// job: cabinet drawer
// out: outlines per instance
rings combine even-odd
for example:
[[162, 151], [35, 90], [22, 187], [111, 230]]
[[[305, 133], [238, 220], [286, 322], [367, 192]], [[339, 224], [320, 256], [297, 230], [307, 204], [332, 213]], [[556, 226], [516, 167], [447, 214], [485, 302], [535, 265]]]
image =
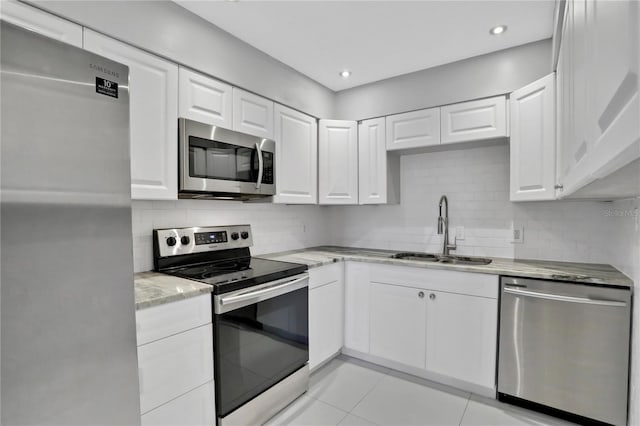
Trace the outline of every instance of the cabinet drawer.
[[179, 301], [140, 310], [136, 312], [136, 319], [137, 341], [138, 346], [166, 337], [198, 327], [212, 322], [211, 303], [211, 296], [207, 294]]
[[200, 425], [215, 426], [215, 421], [214, 381], [211, 381], [145, 414], [141, 418], [141, 422], [142, 426], [202, 426]]
[[315, 288], [334, 282], [342, 280], [343, 270], [343, 263], [335, 263], [335, 264], [309, 269], [309, 289]]
[[212, 325], [208, 324], [185, 332], [138, 347], [138, 352], [141, 413], [145, 413], [213, 379], [213, 346]]

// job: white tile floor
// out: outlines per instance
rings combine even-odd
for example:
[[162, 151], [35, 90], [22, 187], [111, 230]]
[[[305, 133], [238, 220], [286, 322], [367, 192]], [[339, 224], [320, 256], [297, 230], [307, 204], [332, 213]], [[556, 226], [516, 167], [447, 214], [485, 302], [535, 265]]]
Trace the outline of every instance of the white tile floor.
[[461, 425], [495, 426], [536, 425], [567, 425], [571, 424], [554, 418], [478, 396], [354, 359], [340, 356], [311, 375], [309, 391], [291, 404], [269, 421], [266, 425], [301, 425], [347, 425], [351, 426], [368, 425]]

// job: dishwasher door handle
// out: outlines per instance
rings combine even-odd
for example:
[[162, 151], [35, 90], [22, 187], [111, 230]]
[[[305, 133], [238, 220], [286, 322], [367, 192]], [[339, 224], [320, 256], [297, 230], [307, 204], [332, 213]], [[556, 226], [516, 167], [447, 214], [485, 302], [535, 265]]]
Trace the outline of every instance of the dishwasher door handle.
[[521, 296], [541, 299], [552, 300], [564, 302], [585, 304], [615, 307], [627, 307], [627, 302], [586, 298], [582, 297], [568, 296], [524, 290], [520, 288], [509, 287], [505, 286], [503, 291], [506, 293]]

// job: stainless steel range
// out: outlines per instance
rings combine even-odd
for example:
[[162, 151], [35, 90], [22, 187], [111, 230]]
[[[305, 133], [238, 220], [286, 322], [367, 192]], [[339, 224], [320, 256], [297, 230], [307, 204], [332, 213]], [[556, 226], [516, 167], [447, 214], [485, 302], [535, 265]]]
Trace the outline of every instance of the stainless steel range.
[[157, 271], [213, 285], [214, 374], [216, 411], [219, 425], [238, 425], [261, 424], [308, 389], [308, 275], [306, 265], [275, 261], [251, 257], [252, 233], [249, 225], [216, 227], [197, 227], [154, 230], [154, 266]]

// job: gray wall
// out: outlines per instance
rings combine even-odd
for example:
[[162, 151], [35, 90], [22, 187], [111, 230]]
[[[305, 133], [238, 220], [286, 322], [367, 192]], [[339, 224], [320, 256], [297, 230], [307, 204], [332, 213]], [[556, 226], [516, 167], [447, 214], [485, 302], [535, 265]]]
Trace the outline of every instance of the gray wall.
[[551, 72], [551, 40], [548, 39], [424, 70], [337, 92], [335, 118], [358, 120], [452, 103], [510, 92], [531, 82]]
[[186, 10], [171, 1], [50, 1], [36, 0], [29, 3], [63, 17], [171, 60], [199, 70], [240, 87], [317, 117], [334, 117], [334, 92]]

